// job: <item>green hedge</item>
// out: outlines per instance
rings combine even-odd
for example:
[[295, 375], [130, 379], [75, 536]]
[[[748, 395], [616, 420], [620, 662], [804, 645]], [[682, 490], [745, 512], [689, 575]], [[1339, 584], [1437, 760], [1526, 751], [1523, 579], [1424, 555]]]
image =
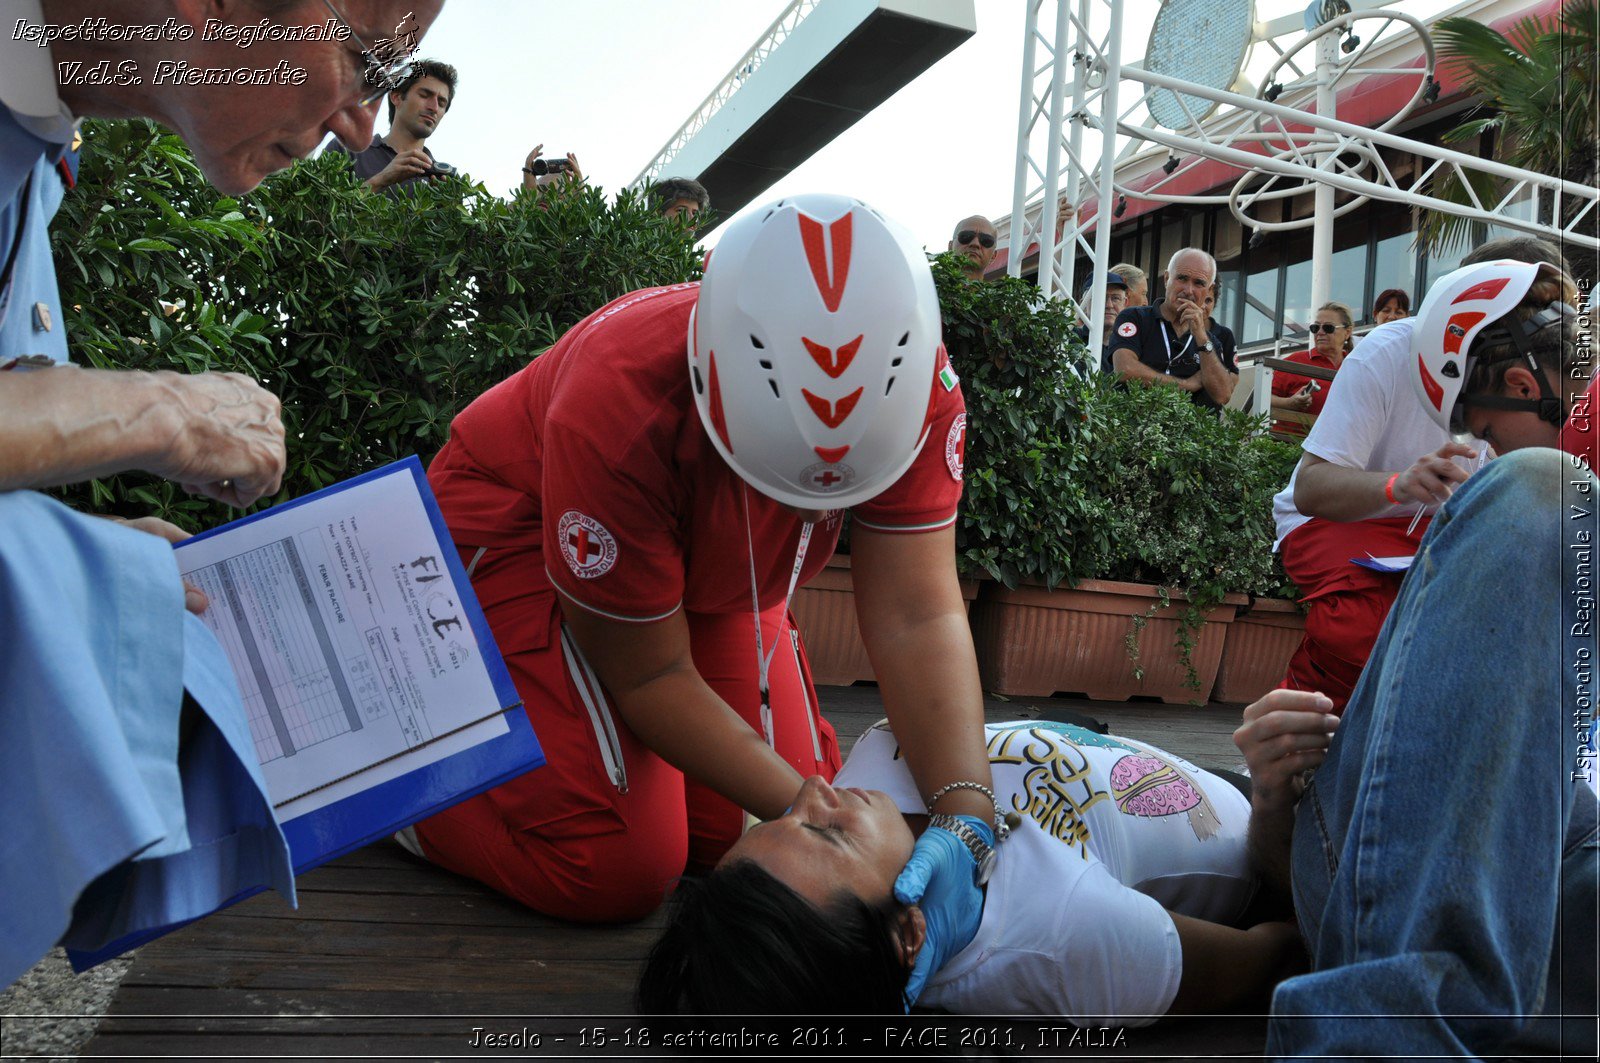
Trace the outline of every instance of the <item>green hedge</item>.
[[1042, 303], [1034, 286], [1015, 277], [974, 283], [949, 255], [934, 261], [947, 345], [969, 408], [966, 489], [957, 535], [960, 564], [969, 572], [986, 573], [1012, 588], [1025, 579], [1049, 586], [1092, 578], [1145, 582], [1182, 590], [1189, 599], [1178, 636], [1184, 655], [1205, 612], [1230, 592], [1293, 598], [1295, 594], [1270, 546], [1274, 537], [1270, 498], [1288, 481], [1300, 449], [1262, 435], [1260, 419], [1236, 411], [1208, 414], [1177, 389], [1160, 387], [1117, 388], [1076, 336], [1072, 308], [1060, 299]]
[[[526, 192], [507, 202], [458, 177], [423, 186], [399, 197], [366, 194], [338, 155], [299, 165], [244, 198], [222, 197], [206, 184], [181, 141], [146, 122], [88, 123], [78, 188], [68, 195], [51, 231], [76, 359], [117, 368], [242, 371], [260, 379], [284, 399], [289, 466], [280, 501], [416, 452], [426, 460], [444, 443], [451, 418], [470, 400], [520, 368], [584, 316], [625, 291], [698, 277], [699, 261], [690, 230], [658, 218], [650, 202], [625, 192], [613, 204], [596, 188], [544, 201]], [[1110, 388], [1074, 334], [1072, 309], [1016, 279], [970, 282], [950, 255], [934, 260], [946, 342], [969, 404], [966, 495], [957, 537], [962, 565], [1013, 585], [1026, 578], [1052, 585], [1094, 577], [1145, 581], [1184, 588], [1201, 608], [1231, 590], [1285, 596], [1290, 590], [1271, 552], [1270, 497], [1286, 480], [1299, 452], [1255, 433], [1256, 423], [1238, 413], [1209, 417], [1172, 388]], [[125, 515], [157, 514], [193, 530], [236, 514], [148, 476], [128, 474], [65, 489], [61, 495], [82, 508]]]
[[[87, 123], [78, 187], [67, 196], [51, 230], [75, 360], [109, 368], [241, 371], [261, 380], [284, 400], [289, 465], [280, 501], [416, 452], [426, 460], [443, 444], [451, 418], [471, 399], [517, 370], [585, 315], [627, 290], [696, 278], [700, 262], [690, 230], [659, 218], [649, 201], [625, 191], [612, 203], [597, 189], [545, 200], [524, 192], [508, 202], [459, 177], [419, 186], [399, 197], [366, 194], [341, 156], [328, 155], [276, 176], [245, 198], [222, 197], [204, 181], [180, 140], [148, 122]], [[82, 508], [131, 516], [154, 513], [192, 530], [238, 515], [149, 476], [128, 474], [62, 490], [63, 497]]]

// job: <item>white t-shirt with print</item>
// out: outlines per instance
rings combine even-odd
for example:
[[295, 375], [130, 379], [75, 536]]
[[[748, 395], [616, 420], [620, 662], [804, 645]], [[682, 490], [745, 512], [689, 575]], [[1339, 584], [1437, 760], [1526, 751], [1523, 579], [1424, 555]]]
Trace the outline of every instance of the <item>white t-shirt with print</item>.
[[[1417, 393], [1412, 377], [1417, 373], [1412, 343], [1414, 318], [1406, 318], [1378, 326], [1360, 340], [1342, 364], [1330, 389], [1326, 404], [1303, 443], [1303, 450], [1331, 463], [1358, 470], [1400, 472], [1450, 441], [1449, 435], [1432, 420]], [[1298, 467], [1286, 488], [1274, 497], [1275, 551], [1288, 534], [1311, 518], [1297, 511], [1293, 498]], [[1371, 518], [1411, 516], [1418, 504], [1409, 502], [1374, 513]]]
[[[1245, 845], [1250, 803], [1235, 787], [1182, 759], [1144, 743], [1048, 722], [1022, 721], [986, 727], [996, 790], [1004, 808], [1022, 813], [1023, 823], [1001, 847], [976, 939], [930, 978], [919, 1003], [963, 1013], [1021, 1013], [1062, 1015], [1081, 1025], [1143, 1025], [1165, 1014], [1177, 990], [1182, 968], [1181, 946], [1167, 910], [1222, 923], [1240, 917], [1255, 891]], [[924, 811], [914, 782], [885, 723], [863, 734], [834, 784], [883, 790], [907, 813]]]

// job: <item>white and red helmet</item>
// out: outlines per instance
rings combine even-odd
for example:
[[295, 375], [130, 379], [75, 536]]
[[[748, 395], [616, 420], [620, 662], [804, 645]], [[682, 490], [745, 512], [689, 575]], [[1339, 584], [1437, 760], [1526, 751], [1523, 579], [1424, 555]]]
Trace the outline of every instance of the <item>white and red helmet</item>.
[[1463, 432], [1460, 403], [1462, 386], [1470, 378], [1477, 359], [1468, 353], [1484, 330], [1504, 318], [1522, 303], [1541, 271], [1557, 269], [1549, 264], [1502, 260], [1460, 267], [1433, 284], [1416, 316], [1413, 328], [1412, 348], [1417, 360], [1416, 388], [1431, 418], [1448, 432]]
[[697, 410], [717, 450], [741, 478], [771, 499], [800, 508], [845, 508], [869, 500], [893, 484], [906, 471], [924, 443], [933, 412], [941, 341], [940, 313], [928, 259], [908, 231], [859, 200], [836, 194], [788, 196], [731, 223], [710, 256], [689, 326], [688, 357]]

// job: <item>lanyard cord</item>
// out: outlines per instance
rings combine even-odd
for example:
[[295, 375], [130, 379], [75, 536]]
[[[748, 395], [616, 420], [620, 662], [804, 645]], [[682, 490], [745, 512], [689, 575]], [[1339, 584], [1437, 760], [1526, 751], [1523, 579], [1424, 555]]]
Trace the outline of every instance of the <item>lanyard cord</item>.
[[784, 602], [782, 617], [770, 651], [765, 650], [761, 630], [761, 611], [754, 555], [753, 534], [748, 504], [748, 487], [741, 482], [741, 501], [747, 538], [747, 554], [750, 568], [753, 612], [757, 654], [761, 725], [767, 743], [775, 749], [775, 736], [770, 701], [768, 677], [771, 663], [781, 640], [790, 602], [796, 588], [814, 526], [810, 521], [803, 524]]
[[1168, 325], [1163, 316], [1160, 320], [1162, 337], [1167, 356], [1167, 370], [1169, 374], [1176, 358], [1182, 356], [1188, 349], [1193, 340], [1192, 332], [1186, 334], [1185, 342], [1175, 356], [1172, 350], [1170, 341], [1167, 333]]

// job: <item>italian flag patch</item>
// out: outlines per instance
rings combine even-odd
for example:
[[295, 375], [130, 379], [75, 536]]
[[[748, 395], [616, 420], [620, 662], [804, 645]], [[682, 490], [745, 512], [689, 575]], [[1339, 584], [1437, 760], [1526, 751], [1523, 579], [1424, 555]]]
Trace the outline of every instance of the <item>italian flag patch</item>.
[[958, 377], [950, 366], [947, 364], [940, 369], [938, 375], [938, 379], [946, 391], [950, 391], [954, 389], [958, 382]]

